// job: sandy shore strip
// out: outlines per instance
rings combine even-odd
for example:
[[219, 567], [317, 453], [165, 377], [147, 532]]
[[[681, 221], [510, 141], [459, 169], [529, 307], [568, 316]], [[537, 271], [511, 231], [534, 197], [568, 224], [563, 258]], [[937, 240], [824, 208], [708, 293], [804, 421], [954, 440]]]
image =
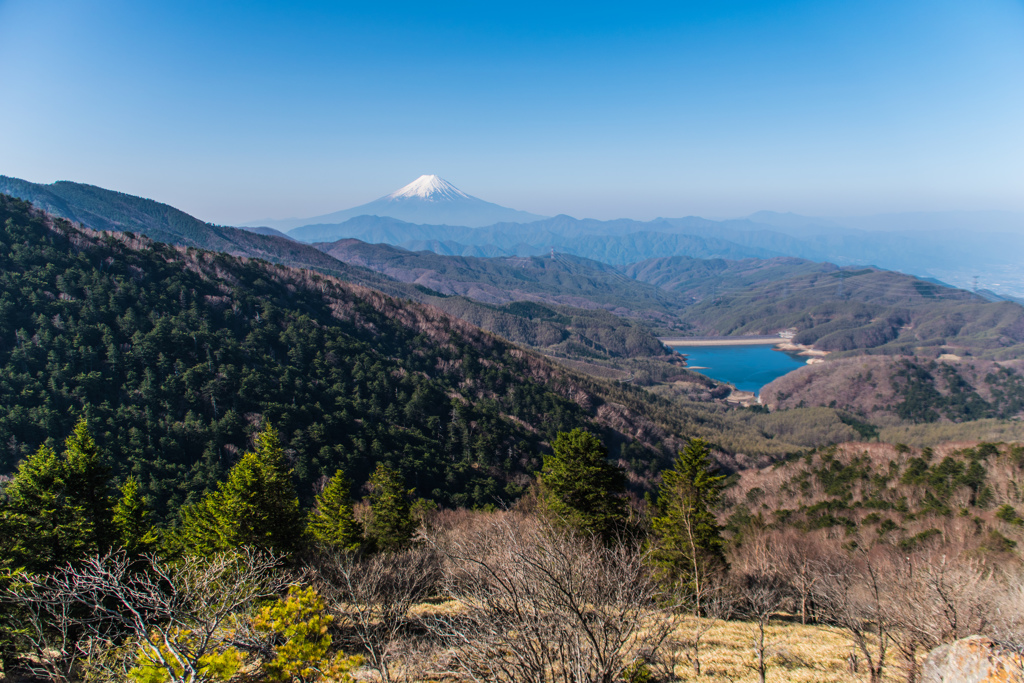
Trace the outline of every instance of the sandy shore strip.
[[822, 357], [827, 355], [831, 352], [814, 349], [813, 346], [797, 344], [794, 344], [787, 341], [787, 342], [779, 344], [779, 350], [790, 352], [796, 352], [796, 355], [803, 356], [815, 356]]
[[740, 337], [693, 337], [671, 338], [658, 338], [665, 345], [671, 347], [729, 346], [752, 345], [775, 345], [784, 343], [789, 340], [776, 336], [744, 336]]

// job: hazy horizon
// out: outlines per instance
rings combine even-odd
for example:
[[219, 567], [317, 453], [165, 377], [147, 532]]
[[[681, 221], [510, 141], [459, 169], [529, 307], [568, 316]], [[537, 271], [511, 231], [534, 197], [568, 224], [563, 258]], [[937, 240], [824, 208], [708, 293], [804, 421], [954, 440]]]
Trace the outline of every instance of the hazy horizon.
[[1024, 210], [1024, 4], [1010, 0], [880, 2], [706, 2], [640, 7], [593, 3], [574, 8], [521, 4], [514, 7], [403, 3], [381, 8], [318, 3], [175, 4], [164, 8], [120, 1], [0, 0], [0, 56], [10, 67], [0, 75], [7, 102], [0, 112], [0, 173], [46, 184], [64, 178], [152, 198], [218, 224], [321, 215], [371, 202], [424, 174], [438, 174], [475, 197], [531, 213], [601, 219], [675, 217], [736, 218], [763, 210], [829, 218], [912, 212]]

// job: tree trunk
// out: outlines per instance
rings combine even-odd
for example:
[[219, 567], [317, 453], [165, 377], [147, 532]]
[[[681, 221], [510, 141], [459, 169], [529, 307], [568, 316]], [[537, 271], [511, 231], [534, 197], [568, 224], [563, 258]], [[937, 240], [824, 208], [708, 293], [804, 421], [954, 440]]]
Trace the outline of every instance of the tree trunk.
[[762, 621], [759, 625], [758, 661], [758, 667], [759, 683], [765, 683], [766, 675], [765, 650], [765, 626]]
[[906, 661], [906, 683], [917, 683], [919, 674], [916, 656], [916, 644], [913, 643], [908, 645], [903, 654]]

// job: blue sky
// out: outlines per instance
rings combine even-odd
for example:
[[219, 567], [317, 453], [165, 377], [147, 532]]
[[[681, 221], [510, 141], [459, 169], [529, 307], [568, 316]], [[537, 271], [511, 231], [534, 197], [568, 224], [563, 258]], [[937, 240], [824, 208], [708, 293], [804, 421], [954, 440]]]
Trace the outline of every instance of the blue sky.
[[426, 173], [435, 173], [480, 198], [536, 213], [597, 217], [736, 216], [763, 209], [825, 215], [951, 209], [1024, 211], [1024, 0], [688, 1], [668, 3], [418, 3], [0, 0], [0, 173], [44, 183], [67, 178], [166, 201], [206, 220], [224, 223], [325, 213], [370, 201]]

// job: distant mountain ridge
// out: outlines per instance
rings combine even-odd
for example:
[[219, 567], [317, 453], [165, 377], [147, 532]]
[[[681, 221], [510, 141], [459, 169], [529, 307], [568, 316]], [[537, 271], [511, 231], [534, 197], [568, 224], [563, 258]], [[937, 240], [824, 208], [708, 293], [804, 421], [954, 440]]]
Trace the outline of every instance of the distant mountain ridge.
[[309, 245], [303, 244], [273, 230], [249, 230], [207, 223], [164, 203], [90, 185], [65, 181], [44, 185], [0, 175], [0, 192], [29, 202], [40, 209], [95, 230], [138, 233], [157, 241], [179, 246], [202, 248], [238, 256], [261, 258], [273, 263], [308, 268], [361, 282], [364, 275]]
[[[448, 255], [471, 256], [534, 256], [557, 251], [616, 265], [621, 265], [666, 254], [705, 258], [773, 258], [784, 253], [759, 246], [764, 241], [760, 235], [752, 234], [748, 245], [735, 242], [727, 238], [741, 234], [704, 219], [657, 219], [648, 223], [629, 220], [599, 221], [562, 215], [526, 224], [501, 223], [479, 229], [462, 226], [413, 224], [390, 217], [360, 216], [341, 224], [309, 226], [293, 231], [291, 236], [319, 243], [353, 238], [370, 243], [384, 243], [412, 250], [427, 249]], [[793, 239], [779, 233], [776, 238], [784, 243]], [[700, 229], [705, 235], [691, 234]]]
[[[699, 217], [659, 218], [648, 221], [579, 219], [564, 215], [546, 218], [502, 208], [497, 221], [480, 227], [471, 226], [450, 215], [428, 220], [426, 211], [447, 210], [455, 205], [496, 207], [471, 197], [437, 176], [424, 176], [374, 203], [314, 219], [297, 219], [290, 224], [320, 221], [294, 229], [287, 237], [311, 244], [349, 238], [454, 256], [495, 257], [543, 255], [555, 251], [618, 265], [671, 256], [732, 259], [794, 257], [846, 266], [869, 265], [945, 282], [963, 288], [990, 290], [992, 297], [1010, 301], [1024, 298], [1024, 278], [1013, 254], [1024, 253], [1024, 215], [1007, 212], [959, 212], [903, 214], [831, 219], [762, 211], [740, 219], [712, 220]], [[63, 182], [42, 185], [0, 176], [0, 190], [34, 202], [37, 206], [98, 229], [134, 230], [164, 241], [277, 260], [274, 243], [254, 242], [256, 233], [272, 239], [287, 239], [280, 231], [266, 225], [245, 227], [248, 237], [236, 229], [210, 225], [164, 205], [83, 184]], [[373, 215], [398, 206], [417, 210], [408, 218]], [[293, 241], [292, 252], [305, 248]]]
[[588, 308], [602, 307], [611, 310], [627, 311], [634, 316], [642, 310], [665, 314], [686, 304], [685, 297], [624, 275], [621, 270], [601, 262], [559, 253], [553, 255], [491, 258], [441, 255], [427, 251], [413, 252], [383, 244], [368, 244], [353, 238], [317, 246], [343, 262], [372, 269], [400, 281], [416, 283], [447, 295], [462, 295], [488, 304], [503, 304], [526, 300]]
[[243, 229], [209, 224], [163, 203], [89, 185], [64, 181], [46, 185], [0, 176], [0, 195], [8, 194], [91, 229], [141, 234], [160, 242], [183, 247], [193, 247], [245, 257], [262, 259], [271, 263], [312, 270], [362, 285], [395, 297], [426, 303], [512, 341], [554, 351], [566, 348], [584, 348], [599, 355], [658, 354], [666, 351], [647, 329], [635, 329], [632, 324], [595, 305], [577, 297], [591, 311], [578, 311], [576, 316], [561, 322], [537, 318], [517, 311], [494, 307], [460, 296], [449, 296], [417, 283], [397, 280], [371, 269], [346, 263], [311, 245], [300, 243], [271, 229]]
[[505, 222], [528, 223], [545, 217], [538, 215], [505, 207], [479, 199], [463, 192], [447, 181], [435, 175], [422, 175], [411, 183], [377, 200], [353, 208], [305, 219], [266, 220], [247, 223], [252, 227], [268, 227], [288, 231], [295, 230], [294, 238], [306, 241], [319, 241], [316, 237], [311, 238], [302, 230], [303, 226], [337, 223], [362, 215], [398, 218], [408, 222], [479, 227]]
[[[578, 219], [564, 215], [527, 223], [502, 223], [476, 228], [453, 225], [417, 224], [388, 217], [360, 216], [338, 223], [305, 226], [292, 232], [290, 236], [309, 242], [330, 242], [345, 238], [386, 243], [414, 250], [427, 249], [448, 255], [487, 256], [537, 255], [555, 250], [618, 265], [665, 256], [730, 259], [792, 257], [841, 265], [871, 265], [927, 278], [953, 279], [956, 286], [968, 287], [974, 274], [987, 278], [980, 283], [1003, 297], [1024, 297], [1024, 275], [1016, 277], [1014, 254], [1024, 252], [1024, 218], [1019, 231], [1011, 231], [1015, 214], [993, 212], [950, 215], [941, 220], [935, 215], [935, 230], [922, 229], [931, 214], [909, 214], [906, 230], [878, 230], [870, 220], [863, 219], [864, 227], [847, 227], [830, 220], [760, 211], [746, 218], [717, 221], [697, 217], [659, 218], [650, 221]], [[894, 218], [881, 216], [877, 225], [885, 225]], [[994, 222], [985, 223], [990, 213]]]

